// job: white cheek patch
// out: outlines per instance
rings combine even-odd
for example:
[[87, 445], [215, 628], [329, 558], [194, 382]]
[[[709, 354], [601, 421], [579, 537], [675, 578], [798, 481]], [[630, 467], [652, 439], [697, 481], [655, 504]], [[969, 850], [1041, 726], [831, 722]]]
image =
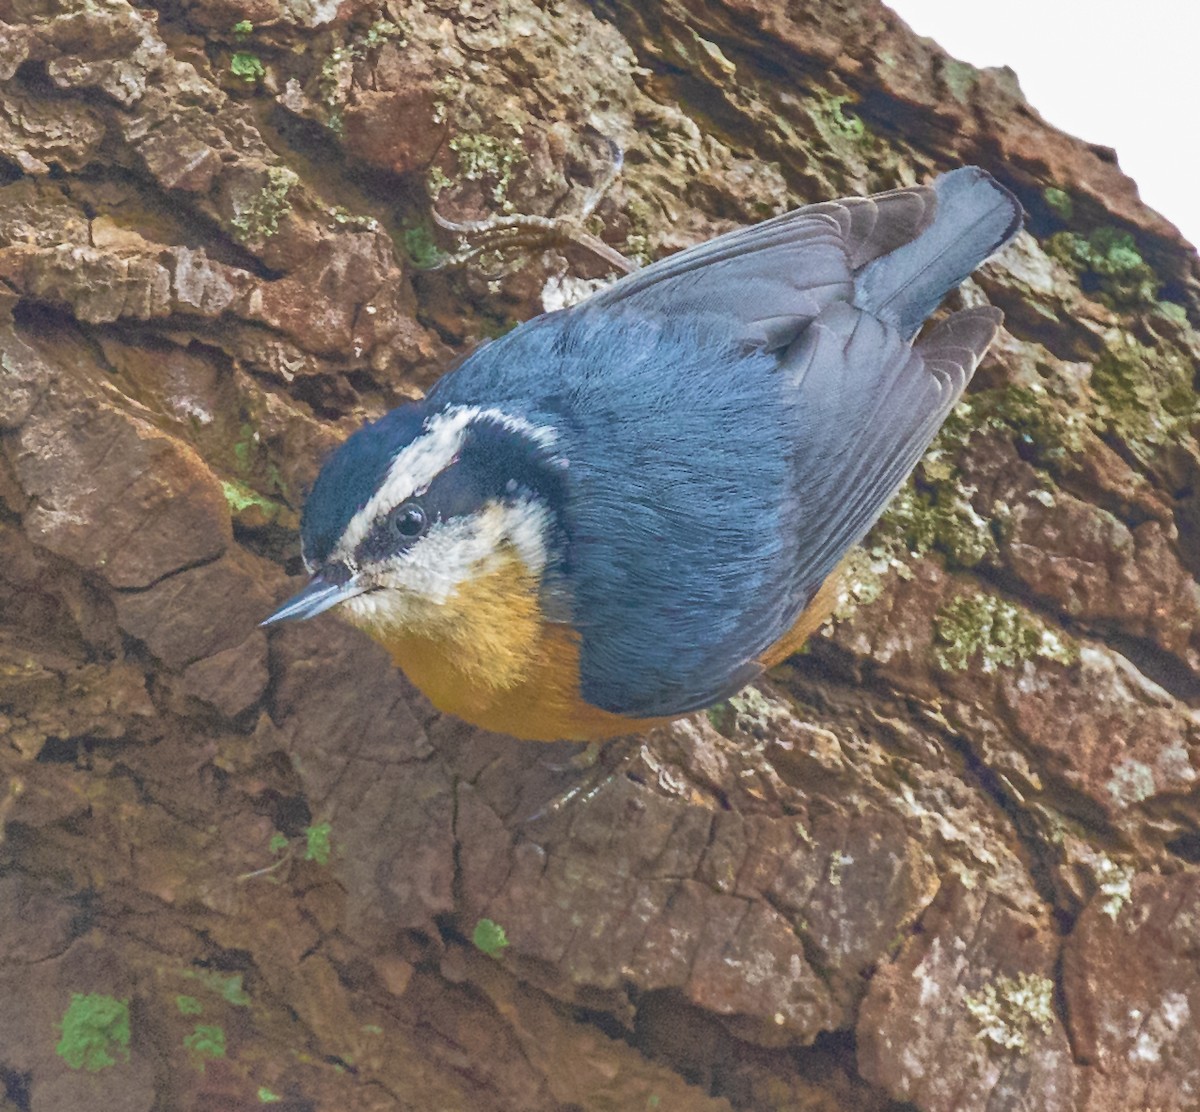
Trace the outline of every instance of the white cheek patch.
[[434, 525], [410, 550], [359, 574], [368, 591], [343, 603], [354, 619], [365, 625], [397, 626], [428, 621], [431, 607], [444, 606], [464, 584], [498, 570], [513, 552], [533, 577], [540, 579], [547, 561], [546, 535], [550, 524], [549, 510], [533, 501], [522, 500], [510, 505], [492, 501], [472, 516]]
[[334, 552], [335, 558], [354, 566], [354, 551], [369, 532], [374, 522], [408, 499], [425, 491], [436, 478], [456, 461], [470, 424], [479, 419], [492, 420], [531, 439], [543, 448], [551, 448], [557, 439], [553, 428], [534, 425], [522, 418], [498, 410], [469, 406], [448, 407], [426, 421], [425, 432], [397, 453], [379, 487], [368, 502], [349, 522]]

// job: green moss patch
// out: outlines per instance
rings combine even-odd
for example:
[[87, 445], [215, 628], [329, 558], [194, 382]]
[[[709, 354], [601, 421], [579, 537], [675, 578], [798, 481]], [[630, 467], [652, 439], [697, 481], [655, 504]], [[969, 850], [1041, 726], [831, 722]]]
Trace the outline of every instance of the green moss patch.
[[960, 401], [946, 421], [925, 458], [953, 457], [974, 437], [990, 430], [1010, 436], [1025, 449], [1024, 455], [1038, 465], [1052, 469], [1068, 457], [1084, 452], [1088, 442], [1086, 415], [1063, 400], [1055, 397], [1039, 383], [1032, 386], [1006, 386], [977, 392]]
[[1194, 368], [1185, 354], [1164, 341], [1153, 347], [1141, 343], [1126, 332], [1115, 330], [1108, 335], [1106, 349], [1094, 363], [1091, 384], [1096, 397], [1096, 414], [1104, 427], [1126, 440], [1162, 444], [1174, 438], [1200, 416], [1200, 401], [1193, 384]]
[[499, 924], [488, 918], [482, 918], [477, 923], [472, 936], [473, 944], [482, 952], [494, 957], [498, 956], [509, 944], [504, 928]]
[[187, 1049], [195, 1064], [202, 1070], [208, 1060], [226, 1057], [226, 1035], [222, 1026], [209, 1024], [198, 1024], [191, 1033], [183, 1037], [183, 1046]]
[[269, 517], [277, 516], [282, 508], [280, 504], [264, 497], [239, 481], [234, 480], [221, 482], [224, 497], [232, 512], [236, 514], [251, 508], [259, 508]]
[[895, 555], [903, 548], [919, 557], [933, 550], [943, 554], [951, 565], [970, 569], [992, 559], [997, 553], [995, 525], [976, 511], [970, 501], [971, 488], [965, 486], [959, 464], [972, 438], [991, 432], [1000, 433], [1022, 447], [1022, 455], [1048, 470], [1087, 449], [1087, 415], [1072, 410], [1041, 388], [1006, 386], [976, 393], [960, 401], [943, 426], [920, 464], [921, 485], [907, 484], [891, 502], [871, 536], [873, 557]]
[[1155, 304], [1162, 282], [1142, 257], [1130, 233], [1106, 226], [1095, 229], [1086, 236], [1070, 231], [1057, 232], [1043, 244], [1047, 253], [1061, 262], [1076, 274], [1083, 288], [1114, 308], [1137, 308]]
[[236, 52], [230, 58], [230, 69], [233, 74], [248, 83], [252, 84], [257, 82], [265, 76], [265, 69], [261, 61], [255, 54], [247, 52]]
[[320, 865], [328, 864], [331, 854], [331, 823], [325, 822], [310, 826], [305, 829], [306, 844], [304, 855], [304, 860], [313, 861]]
[[945, 483], [927, 491], [907, 485], [897, 494], [880, 520], [878, 537], [888, 546], [900, 542], [914, 555], [923, 555], [932, 550], [938, 550], [956, 566], [973, 568], [998, 551], [988, 522], [975, 511], [957, 484]]
[[1051, 660], [1067, 665], [1078, 659], [1078, 648], [1066, 635], [1049, 627], [1018, 607], [995, 595], [957, 595], [941, 608], [934, 619], [935, 659], [941, 668], [948, 671], [964, 671], [974, 664], [987, 674], [1035, 658]]
[[1048, 207], [1061, 219], [1065, 221], [1071, 220], [1074, 214], [1074, 207], [1072, 199], [1067, 192], [1059, 188], [1051, 186], [1044, 189], [1042, 195]]
[[72, 1068], [96, 1072], [115, 1065], [118, 1060], [129, 1061], [130, 1026], [128, 1002], [103, 994], [77, 994], [72, 995], [71, 1001], [59, 1026], [61, 1037], [56, 1046], [56, 1053]]
[[405, 228], [401, 235], [402, 243], [406, 254], [412, 263], [420, 269], [432, 269], [445, 257], [436, 244], [431, 227], [425, 224], [412, 224]]

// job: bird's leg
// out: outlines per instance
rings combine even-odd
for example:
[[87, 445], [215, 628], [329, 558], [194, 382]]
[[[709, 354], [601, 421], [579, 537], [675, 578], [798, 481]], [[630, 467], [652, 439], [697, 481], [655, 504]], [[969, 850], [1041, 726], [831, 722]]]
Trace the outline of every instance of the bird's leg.
[[477, 221], [452, 221], [442, 216], [434, 207], [431, 211], [432, 219], [442, 228], [460, 237], [461, 245], [458, 251], [441, 259], [433, 269], [461, 266], [488, 252], [502, 253], [525, 249], [542, 249], [575, 245], [586, 249], [622, 273], [631, 273], [637, 266], [598, 237], [586, 230], [585, 223], [614, 182], [623, 164], [623, 153], [618, 145], [609, 138], [610, 164], [603, 177], [587, 195], [579, 213], [548, 217], [531, 214], [499, 215]]
[[[590, 742], [569, 760], [566, 765], [586, 774], [579, 781], [557, 795], [523, 820], [523, 826], [560, 812], [568, 804], [574, 802], [578, 805], [586, 804], [615, 780], [625, 766], [629, 765], [640, 748], [629, 746], [630, 737], [618, 737], [602, 742]], [[616, 759], [612, 761], [605, 760], [612, 753], [617, 753]]]

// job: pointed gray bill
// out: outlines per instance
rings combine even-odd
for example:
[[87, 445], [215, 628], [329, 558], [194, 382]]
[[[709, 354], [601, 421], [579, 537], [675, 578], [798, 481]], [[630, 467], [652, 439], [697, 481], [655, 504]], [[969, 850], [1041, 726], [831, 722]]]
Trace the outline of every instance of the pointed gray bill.
[[343, 583], [329, 582], [318, 573], [305, 588], [295, 595], [259, 624], [261, 628], [281, 621], [309, 619], [344, 601], [363, 593], [366, 589], [352, 578]]

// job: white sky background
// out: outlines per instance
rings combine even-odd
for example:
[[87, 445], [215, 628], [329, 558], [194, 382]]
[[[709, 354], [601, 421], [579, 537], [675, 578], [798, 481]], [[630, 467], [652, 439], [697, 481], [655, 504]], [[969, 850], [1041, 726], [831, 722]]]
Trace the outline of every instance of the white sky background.
[[1088, 141], [1116, 148], [1121, 168], [1137, 182], [1142, 200], [1172, 221], [1194, 245], [1200, 245], [1200, 0], [1009, 0], [1005, 3], [981, 3], [976, 0], [884, 0], [916, 33], [935, 39], [950, 55], [979, 67], [1007, 65], [1016, 71], [1027, 100], [1051, 124]]

